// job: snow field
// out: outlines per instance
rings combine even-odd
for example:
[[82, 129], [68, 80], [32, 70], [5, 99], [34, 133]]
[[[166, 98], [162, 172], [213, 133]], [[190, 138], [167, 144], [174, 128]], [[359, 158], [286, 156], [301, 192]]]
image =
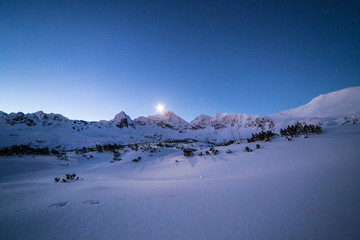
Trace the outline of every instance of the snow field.
[[[360, 239], [360, 220], [360, 151], [358, 144], [360, 137], [360, 125], [326, 127], [322, 135], [310, 135], [308, 139], [297, 138], [289, 142], [280, 137], [269, 143], [236, 144], [225, 147], [219, 147], [220, 155], [185, 158], [180, 150], [170, 149], [162, 149], [152, 157], [148, 157], [149, 152], [130, 152], [122, 154], [122, 161], [110, 163], [113, 153], [91, 153], [95, 158], [87, 160], [80, 155], [69, 155], [69, 166], [65, 161], [50, 157], [0, 157], [0, 192], [1, 196], [0, 215], [0, 239]], [[54, 177], [63, 177], [67, 173], [76, 173], [82, 180], [69, 183], [54, 183]], [[245, 145], [255, 149], [255, 144], [260, 144], [262, 148], [250, 153], [244, 152]], [[142, 161], [135, 163], [130, 161], [137, 156], [142, 156]], [[224, 153], [229, 149], [233, 150], [232, 154]]]

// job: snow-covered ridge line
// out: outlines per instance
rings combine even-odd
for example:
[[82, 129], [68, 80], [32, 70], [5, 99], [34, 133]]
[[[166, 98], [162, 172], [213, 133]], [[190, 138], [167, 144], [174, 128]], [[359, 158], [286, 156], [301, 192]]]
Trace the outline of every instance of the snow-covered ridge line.
[[326, 94], [322, 94], [314, 98], [308, 103], [299, 107], [283, 111], [282, 112], [270, 115], [269, 117], [273, 119], [296, 119], [319, 118], [325, 119], [323, 118], [337, 119], [349, 115], [360, 112], [360, 86], [357, 86], [340, 90]]
[[25, 114], [20, 112], [8, 114], [0, 111], [0, 147], [23, 144], [31, 144], [38, 146], [64, 146], [68, 148], [75, 148], [85, 146], [94, 146], [98, 144], [126, 144], [140, 142], [154, 141], [177, 140], [189, 138], [207, 142], [219, 142], [249, 138], [252, 133], [271, 130], [276, 132], [285, 127], [298, 121], [319, 125], [336, 124], [351, 124], [360, 123], [360, 87], [354, 87], [319, 96], [315, 98], [307, 104], [299, 107], [268, 116], [230, 113], [218, 113], [212, 116], [202, 114], [189, 123], [171, 111], [165, 113], [146, 117], [140, 117], [133, 120], [123, 111], [115, 115], [114, 119], [108, 121], [104, 120], [97, 122], [89, 122], [81, 120], [72, 120], [60, 114], [39, 112]]
[[[241, 123], [257, 119], [281, 120], [288, 119], [339, 119], [348, 116], [352, 116], [360, 113], [360, 86], [340, 90], [326, 94], [322, 94], [316, 97], [306, 104], [299, 107], [287, 110], [267, 116], [253, 115], [249, 114], [227, 113], [218, 113], [213, 116], [201, 114], [189, 123], [174, 113], [170, 111], [164, 113], [146, 117], [140, 117], [133, 120], [123, 111], [115, 115], [114, 119], [110, 120], [100, 120], [99, 123], [117, 125], [121, 128], [126, 127], [135, 127], [135, 125], [157, 125], [163, 128], [168, 128], [177, 130], [182, 129], [203, 129], [211, 126], [217, 129], [226, 123], [232, 126], [238, 124], [242, 127]], [[41, 111], [25, 114], [21, 112], [8, 114], [0, 111], [0, 117], [8, 120], [10, 124], [25, 123], [30, 120], [37, 121], [43, 121], [47, 120], [68, 122], [73, 121], [90, 122], [82, 120], [72, 120], [60, 114], [50, 113], [45, 113]]]

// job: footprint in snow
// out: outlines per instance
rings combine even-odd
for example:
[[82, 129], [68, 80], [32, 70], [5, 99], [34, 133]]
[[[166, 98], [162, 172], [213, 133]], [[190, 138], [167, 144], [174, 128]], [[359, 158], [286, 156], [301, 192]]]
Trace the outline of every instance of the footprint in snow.
[[83, 204], [84, 205], [89, 206], [93, 205], [97, 205], [101, 203], [101, 201], [97, 200], [86, 200], [88, 201], [84, 201]]
[[60, 203], [55, 203], [48, 206], [50, 209], [56, 209], [64, 207], [70, 204], [68, 203], [70, 202], [58, 202]]

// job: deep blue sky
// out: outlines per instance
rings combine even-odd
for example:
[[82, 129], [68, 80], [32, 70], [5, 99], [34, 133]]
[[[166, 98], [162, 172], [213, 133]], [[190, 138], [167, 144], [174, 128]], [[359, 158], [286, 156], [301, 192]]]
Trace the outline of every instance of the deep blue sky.
[[360, 5], [358, 1], [162, 1], [0, 1], [0, 110], [7, 112], [33, 112], [38, 110], [60, 113], [70, 118], [89, 120], [111, 119], [117, 113], [123, 110], [132, 117], [152, 115], [158, 102], [163, 102], [168, 109], [189, 121], [202, 113], [212, 115], [218, 112], [245, 113], [267, 115], [304, 104], [317, 95], [360, 84]]

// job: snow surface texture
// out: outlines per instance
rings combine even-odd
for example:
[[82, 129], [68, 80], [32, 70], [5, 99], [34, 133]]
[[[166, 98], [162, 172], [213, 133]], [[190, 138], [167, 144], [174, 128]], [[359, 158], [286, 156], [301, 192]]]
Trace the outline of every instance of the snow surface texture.
[[[220, 154], [208, 156], [198, 156], [199, 150], [194, 157], [185, 158], [181, 150], [161, 148], [150, 156], [149, 152], [122, 150], [121, 161], [111, 163], [112, 153], [89, 153], [95, 157], [90, 159], [73, 153], [68, 154], [68, 161], [60, 160], [52, 156], [0, 157], [0, 239], [52, 239], [56, 240], [71, 239], [85, 240], [100, 239], [282, 239], [314, 239], [318, 240], [339, 239], [355, 240], [360, 238], [360, 173], [360, 125], [342, 125], [338, 126], [325, 126], [321, 135], [310, 135], [307, 139], [299, 137], [289, 142], [278, 136], [273, 142], [261, 143], [261, 149], [255, 149], [255, 143], [248, 144], [244, 143], [218, 148]], [[54, 177], [63, 177], [68, 173], [74, 173], [81, 178], [71, 183], [54, 183]], [[255, 150], [249, 153], [243, 150], [247, 146]], [[138, 162], [131, 161], [139, 156], [143, 158]], [[232, 154], [224, 153], [231, 148]]]
[[172, 112], [146, 117], [140, 117], [133, 120], [123, 112], [118, 113], [111, 121], [90, 122], [79, 120], [71, 120], [59, 114], [46, 114], [41, 111], [32, 114], [14, 113], [7, 114], [0, 111], [0, 147], [23, 144], [35, 147], [47, 147], [67, 150], [85, 147], [93, 147], [97, 144], [126, 144], [140, 142], [152, 142], [156, 141], [190, 139], [206, 142], [223, 143], [230, 140], [234, 141], [247, 138], [253, 133], [270, 130], [277, 132], [288, 125], [299, 121], [314, 124], [325, 125], [352, 124], [360, 122], [360, 87], [354, 87], [318, 96], [308, 103], [302, 106], [269, 116], [262, 116], [246, 114], [218, 113], [214, 116], [200, 115], [189, 123]]

